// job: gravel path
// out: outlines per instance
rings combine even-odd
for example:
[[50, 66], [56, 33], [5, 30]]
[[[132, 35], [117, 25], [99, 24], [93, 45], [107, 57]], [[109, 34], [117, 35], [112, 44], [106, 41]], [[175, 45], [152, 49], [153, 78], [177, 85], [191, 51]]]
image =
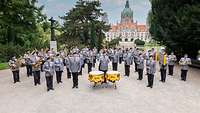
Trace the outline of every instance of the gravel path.
[[72, 80], [67, 79], [66, 70], [63, 75], [63, 84], [57, 84], [54, 76], [54, 85], [55, 91], [46, 92], [46, 84], [43, 72], [42, 74], [41, 81], [42, 84], [39, 86], [33, 86], [33, 77], [27, 78], [26, 75], [26, 71], [23, 67], [20, 72], [21, 78], [21, 83], [13, 84], [12, 78], [12, 74], [10, 70], [6, 70], [0, 71], [0, 113], [200, 113], [200, 70], [192, 68], [190, 69], [188, 74], [188, 78], [186, 82], [180, 81], [180, 71], [179, 67], [175, 67], [175, 76], [167, 76], [167, 80], [165, 84], [159, 82], [160, 74], [157, 69], [157, 71], [153, 89], [147, 88], [147, 79], [145, 74], [143, 81], [137, 81], [137, 73], [134, 72], [134, 66], [131, 66], [131, 77], [124, 77], [124, 67], [122, 64], [118, 66], [122, 76], [121, 80], [117, 83], [118, 88], [116, 91], [110, 83], [106, 89], [104, 85], [93, 88], [91, 83], [87, 79], [87, 67], [83, 71], [84, 75], [79, 77], [79, 89], [71, 89], [72, 84]]

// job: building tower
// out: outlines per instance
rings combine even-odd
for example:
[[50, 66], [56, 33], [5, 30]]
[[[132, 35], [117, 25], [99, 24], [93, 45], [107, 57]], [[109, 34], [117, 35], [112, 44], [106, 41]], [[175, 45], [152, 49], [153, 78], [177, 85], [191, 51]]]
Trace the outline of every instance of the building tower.
[[129, 5], [129, 0], [127, 0], [126, 3], [124, 10], [121, 12], [121, 23], [131, 23], [129, 22], [133, 23], [133, 12]]

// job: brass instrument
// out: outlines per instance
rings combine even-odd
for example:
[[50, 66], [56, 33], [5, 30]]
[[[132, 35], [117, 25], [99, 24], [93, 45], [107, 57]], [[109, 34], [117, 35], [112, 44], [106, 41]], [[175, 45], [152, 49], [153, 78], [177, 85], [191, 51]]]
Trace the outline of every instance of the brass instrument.
[[18, 68], [22, 65], [22, 60], [21, 62], [22, 58], [18, 58], [20, 59], [16, 59], [16, 61], [11, 61], [13, 62], [10, 66], [11, 69], [14, 70]]
[[184, 60], [180, 60], [179, 63], [181, 65], [190, 65], [191, 64], [191, 60], [185, 59]]
[[39, 60], [34, 64], [32, 65], [34, 69], [39, 68], [39, 67], [43, 62], [41, 58], [40, 60]]

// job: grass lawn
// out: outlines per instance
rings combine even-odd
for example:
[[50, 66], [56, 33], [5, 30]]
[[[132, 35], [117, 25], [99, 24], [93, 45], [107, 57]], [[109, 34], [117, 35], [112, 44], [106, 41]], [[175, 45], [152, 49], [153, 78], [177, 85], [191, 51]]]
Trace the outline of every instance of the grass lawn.
[[9, 68], [8, 63], [0, 63], [0, 70], [7, 69]]

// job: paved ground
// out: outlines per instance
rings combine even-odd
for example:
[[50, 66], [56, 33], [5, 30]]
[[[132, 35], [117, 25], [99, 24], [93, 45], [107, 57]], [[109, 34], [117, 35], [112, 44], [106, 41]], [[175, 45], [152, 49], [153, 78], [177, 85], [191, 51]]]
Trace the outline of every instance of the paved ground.
[[[0, 113], [200, 113], [200, 70], [191, 68], [188, 74], [188, 81], [186, 82], [180, 81], [180, 72], [179, 67], [176, 67], [175, 77], [167, 76], [167, 82], [163, 84], [159, 82], [160, 75], [158, 71], [157, 71], [153, 89], [147, 88], [147, 80], [146, 75], [142, 81], [137, 81], [137, 74], [133, 70], [133, 65], [131, 71], [131, 76], [128, 78], [123, 76], [118, 83], [118, 88], [116, 91], [110, 84], [108, 88], [105, 88], [105, 86], [99, 86], [96, 88], [92, 88], [92, 84], [87, 80], [86, 67], [83, 71], [84, 75], [79, 77], [79, 89], [71, 90], [72, 82], [66, 78], [66, 72], [64, 73], [63, 80], [64, 83], [59, 85], [54, 82], [55, 91], [46, 92], [46, 86], [44, 76], [42, 73], [41, 86], [33, 86], [33, 77], [27, 78], [25, 75], [25, 69], [22, 69], [21, 74], [21, 83], [13, 84], [10, 70], [6, 70], [0, 71]], [[119, 65], [122, 76], [124, 73], [123, 65]]]

